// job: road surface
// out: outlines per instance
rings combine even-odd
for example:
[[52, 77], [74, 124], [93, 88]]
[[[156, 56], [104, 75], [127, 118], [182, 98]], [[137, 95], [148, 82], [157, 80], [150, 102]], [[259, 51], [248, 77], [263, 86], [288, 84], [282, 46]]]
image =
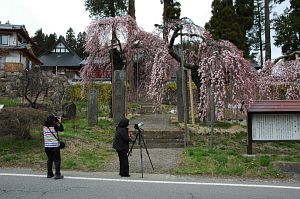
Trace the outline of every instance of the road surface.
[[64, 172], [66, 178], [61, 180], [47, 179], [45, 173], [40, 171], [32, 171], [28, 169], [0, 169], [0, 199], [22, 198], [23, 199], [51, 199], [55, 198], [72, 199], [77, 199], [81, 198], [86, 199], [120, 199], [124, 198], [129, 199], [169, 199], [173, 198], [186, 199], [191, 199], [195, 198], [204, 199], [216, 198], [225, 199], [243, 199], [247, 198], [264, 199], [300, 199], [300, 181], [296, 180], [290, 181], [273, 181], [251, 180], [199, 177], [194, 177], [153, 174], [144, 174], [143, 179], [139, 173], [135, 173], [129, 178], [118, 177], [117, 173], [106, 172], [100, 173]]

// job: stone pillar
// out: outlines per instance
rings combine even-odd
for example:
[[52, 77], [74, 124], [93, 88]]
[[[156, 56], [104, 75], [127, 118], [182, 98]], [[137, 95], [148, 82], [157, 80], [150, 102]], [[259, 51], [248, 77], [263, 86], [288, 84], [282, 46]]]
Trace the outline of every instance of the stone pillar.
[[[189, 122], [189, 105], [187, 89], [187, 72], [185, 69], [184, 73], [185, 71], [184, 79], [182, 80], [181, 70], [180, 68], [177, 72], [177, 106], [177, 110], [178, 122], [182, 123], [183, 121], [184, 123], [184, 109], [183, 100], [182, 89], [184, 89], [185, 94], [186, 98], [186, 107], [187, 122]], [[185, 83], [185, 88], [183, 88], [182, 87], [182, 81], [186, 82]]]
[[113, 76], [114, 74], [113, 91], [113, 109], [113, 119], [116, 125], [117, 124], [118, 124], [121, 118], [125, 117], [125, 104], [126, 96], [125, 98], [126, 84], [126, 72], [123, 70], [115, 70]]
[[182, 78], [181, 71], [180, 68], [177, 72], [177, 92], [176, 90], [177, 94], [177, 112], [178, 122], [182, 123], [183, 121], [184, 123], [184, 109], [183, 105], [182, 90]]
[[96, 90], [91, 90], [89, 91], [88, 102], [88, 125], [91, 126], [96, 125], [98, 121], [98, 91]]

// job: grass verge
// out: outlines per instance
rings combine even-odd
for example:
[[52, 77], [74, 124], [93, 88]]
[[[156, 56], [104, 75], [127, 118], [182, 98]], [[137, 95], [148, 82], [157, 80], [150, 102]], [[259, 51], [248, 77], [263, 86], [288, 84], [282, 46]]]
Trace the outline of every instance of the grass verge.
[[289, 162], [295, 162], [300, 163], [300, 158], [299, 153], [300, 147], [300, 143], [298, 142], [254, 143], [253, 150], [255, 156], [246, 156], [247, 136], [247, 132], [243, 131], [235, 134], [225, 133], [218, 133], [215, 137], [213, 150], [210, 150], [208, 145], [210, 137], [209, 135], [193, 135], [192, 139], [197, 142], [194, 147], [187, 147], [184, 151], [184, 159], [180, 165], [175, 171], [178, 174], [204, 175], [215, 176], [231, 176], [253, 178], [283, 178], [287, 176], [275, 167], [273, 163], [282, 161]]
[[[62, 160], [62, 169], [89, 171], [101, 171], [106, 162], [108, 162], [115, 154], [112, 148], [112, 142], [114, 134], [114, 129], [112, 121], [108, 119], [103, 119], [99, 118], [97, 126], [88, 126], [86, 116], [86, 104], [81, 102], [81, 103], [76, 104], [78, 109], [78, 117], [73, 120], [63, 121], [65, 131], [60, 135], [61, 140], [66, 141], [66, 149], [61, 150]], [[1, 137], [0, 142], [0, 167], [19, 167], [37, 169], [46, 169], [46, 162], [47, 158], [44, 151], [42, 125], [40, 129], [36, 129], [31, 132], [32, 137], [28, 140], [18, 139], [12, 136]]]

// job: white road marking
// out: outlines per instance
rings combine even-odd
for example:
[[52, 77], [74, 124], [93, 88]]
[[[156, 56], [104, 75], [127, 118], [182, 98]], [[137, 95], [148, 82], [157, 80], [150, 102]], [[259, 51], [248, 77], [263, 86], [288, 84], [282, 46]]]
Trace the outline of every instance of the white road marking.
[[[243, 187], [262, 188], [266, 188], [283, 189], [287, 189], [300, 190], [300, 187], [292, 186], [269, 185], [257, 184], [242, 184], [222, 183], [216, 183], [198, 182], [194, 182], [174, 181], [164, 181], [144, 180], [123, 179], [104, 178], [100, 178], [82, 177], [76, 177], [66, 176], [63, 178], [68, 179], [80, 180], [101, 181], [122, 182], [142, 183], [163, 184], [169, 184], [190, 185], [194, 185], [215, 186], [220, 186], [239, 187]], [[27, 177], [33, 177], [44, 178], [47, 176], [43, 175], [27, 174], [7, 173], [0, 173], [0, 176], [6, 176]]]

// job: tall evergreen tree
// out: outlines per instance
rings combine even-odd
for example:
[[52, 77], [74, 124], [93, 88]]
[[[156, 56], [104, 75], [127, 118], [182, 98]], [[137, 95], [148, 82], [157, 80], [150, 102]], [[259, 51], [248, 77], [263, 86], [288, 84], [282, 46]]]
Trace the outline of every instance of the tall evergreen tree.
[[51, 50], [51, 47], [52, 49], [57, 40], [57, 36], [56, 33], [52, 33], [50, 34], [45, 36], [45, 52], [47, 52]]
[[242, 50], [244, 51], [245, 57], [249, 57], [250, 55], [251, 45], [251, 41], [248, 36], [249, 31], [251, 30], [254, 24], [254, 1], [252, 0], [236, 0], [234, 5], [236, 12], [237, 17], [238, 15], [238, 21], [241, 27], [242, 32], [244, 37], [244, 45], [245, 45]]
[[264, 21], [264, 10], [263, 6], [264, 4], [263, 0], [254, 0], [254, 22], [253, 27], [249, 33], [249, 35], [248, 37], [250, 40], [251, 55], [250, 56], [254, 58], [255, 57], [258, 55], [259, 60], [258, 60], [260, 69], [263, 65], [264, 59], [264, 52], [263, 54], [264, 48], [264, 37], [263, 39], [264, 33], [264, 26], [265, 28]]
[[129, 4], [128, 2], [128, 16], [129, 14], [132, 18], [136, 19], [135, 12], [135, 0], [128, 0]]
[[164, 40], [168, 40], [168, 39], [167, 35], [169, 30], [168, 29], [168, 25], [169, 21], [176, 19], [179, 19], [181, 14], [181, 4], [175, 0], [163, 0], [159, 1], [163, 4], [164, 4], [163, 11], [163, 38]]
[[270, 19], [270, 14], [272, 11], [272, 3], [280, 3], [286, 0], [264, 0], [264, 10], [265, 16], [264, 14], [265, 20], [265, 61], [270, 60], [272, 56], [271, 53], [271, 23], [272, 23]]
[[90, 17], [92, 18], [99, 19], [105, 17], [112, 17], [126, 15], [128, 12], [128, 4], [127, 0], [113, 0], [115, 1], [109, 0], [85, 0], [85, 6], [86, 10], [90, 12]]
[[40, 56], [47, 52], [51, 50], [51, 49], [55, 43], [57, 39], [57, 37], [56, 33], [50, 34], [48, 35], [43, 33], [42, 30], [43, 29], [39, 29], [35, 32], [35, 36], [31, 38], [35, 41], [37, 45], [33, 47], [33, 50], [36, 56]]
[[265, 21], [265, 61], [270, 60], [271, 58], [271, 38], [270, 31], [271, 27], [270, 18], [270, 0], [264, 0], [265, 6], [264, 4]]
[[228, 40], [236, 45], [239, 49], [245, 51], [243, 52], [247, 52], [246, 50], [246, 46], [245, 35], [243, 35], [244, 30], [243, 26], [239, 23], [239, 19], [238, 16], [235, 11], [232, 0], [214, 0], [212, 3], [212, 16], [208, 23], [205, 24], [205, 28], [213, 35], [214, 39], [220, 40], [218, 39]]
[[275, 34], [274, 39], [275, 37], [275, 45], [277, 46], [281, 46], [282, 53], [285, 54], [290, 54], [296, 51], [300, 51], [300, 1], [298, 0], [290, 0], [290, 8], [285, 10], [285, 12], [276, 19], [274, 24]]
[[71, 48], [75, 50], [77, 46], [76, 45], [76, 40], [75, 33], [71, 27], [67, 30], [66, 35], [66, 41]]
[[85, 52], [85, 43], [86, 33], [84, 32], [81, 33], [80, 31], [77, 36], [76, 48], [75, 50], [79, 57], [80, 56], [82, 58], [86, 57], [88, 55]]
[[45, 34], [43, 33], [41, 28], [39, 29], [35, 32], [34, 38], [33, 36], [32, 40], [38, 45], [34, 46], [33, 47], [33, 51], [36, 56], [41, 56], [44, 52], [45, 54]]
[[167, 0], [169, 1], [168, 4], [167, 20], [170, 21], [175, 19], [179, 19], [181, 14], [181, 4], [176, 0]]

